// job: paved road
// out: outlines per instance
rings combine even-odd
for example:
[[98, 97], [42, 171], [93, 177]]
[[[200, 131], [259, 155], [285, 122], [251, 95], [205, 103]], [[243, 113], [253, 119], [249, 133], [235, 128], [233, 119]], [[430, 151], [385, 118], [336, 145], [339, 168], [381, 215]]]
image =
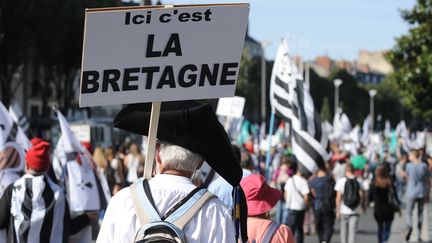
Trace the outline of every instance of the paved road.
[[[361, 215], [359, 221], [356, 243], [371, 243], [378, 242], [377, 235], [377, 225], [373, 217], [373, 209], [369, 207], [369, 209], [365, 215]], [[405, 224], [405, 213], [403, 210], [402, 217], [395, 215], [392, 227], [391, 236], [388, 243], [401, 243], [405, 242], [404, 238]], [[430, 203], [425, 206], [424, 213], [423, 228], [421, 234], [423, 242], [427, 242], [432, 243], [432, 204]], [[335, 221], [335, 233], [333, 234], [332, 243], [340, 243], [339, 225], [339, 221]], [[316, 235], [309, 235], [305, 237], [305, 243], [317, 243], [318, 239]], [[410, 242], [417, 242], [417, 237], [418, 233], [415, 229], [411, 237]], [[414, 224], [415, 226], [418, 219], [414, 218]], [[416, 216], [416, 210], [415, 213]]]

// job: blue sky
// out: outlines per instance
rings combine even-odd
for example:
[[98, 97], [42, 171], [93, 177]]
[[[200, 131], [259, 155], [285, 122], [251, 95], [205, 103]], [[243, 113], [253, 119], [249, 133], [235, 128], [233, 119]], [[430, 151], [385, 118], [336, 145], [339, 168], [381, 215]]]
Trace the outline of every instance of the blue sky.
[[[376, 50], [390, 49], [395, 43], [394, 38], [408, 32], [408, 25], [401, 19], [398, 9], [405, 9], [413, 7], [416, 0], [272, 0], [245, 0], [244, 2], [250, 2], [251, 10], [249, 18], [249, 34], [258, 41], [267, 40], [272, 42], [266, 51], [266, 58], [274, 59], [279, 42], [283, 36], [287, 39], [293, 54], [300, 54], [308, 59], [326, 54], [335, 59], [341, 59], [356, 60], [359, 49]], [[164, 0], [164, 4], [176, 4], [238, 2], [237, 1], [177, 0]]]

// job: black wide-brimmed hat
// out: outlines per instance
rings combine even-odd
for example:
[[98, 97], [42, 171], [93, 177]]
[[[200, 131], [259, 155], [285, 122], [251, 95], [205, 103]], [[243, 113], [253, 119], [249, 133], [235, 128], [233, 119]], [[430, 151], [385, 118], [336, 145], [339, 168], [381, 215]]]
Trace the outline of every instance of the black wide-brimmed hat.
[[[242, 170], [234, 156], [230, 141], [223, 127], [219, 122], [211, 106], [207, 104], [202, 104], [195, 101], [175, 101], [171, 102], [162, 102], [157, 135], [159, 140], [174, 144], [182, 147], [201, 155], [213, 169], [232, 185], [237, 187], [242, 177]], [[142, 135], [148, 135], [151, 111], [151, 103], [136, 104], [128, 105], [119, 112], [114, 119], [113, 123], [114, 127]]]

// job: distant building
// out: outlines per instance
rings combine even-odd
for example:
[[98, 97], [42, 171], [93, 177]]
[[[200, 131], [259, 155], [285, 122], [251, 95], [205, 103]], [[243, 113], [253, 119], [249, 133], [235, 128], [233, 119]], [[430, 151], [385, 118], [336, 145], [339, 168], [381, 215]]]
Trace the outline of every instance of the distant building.
[[354, 61], [344, 60], [339, 60], [335, 61], [328, 56], [318, 56], [310, 65], [314, 70], [317, 74], [323, 77], [328, 77], [330, 74], [332, 69], [337, 68], [346, 70], [347, 72], [356, 77], [357, 80], [362, 83], [379, 83], [383, 81], [385, 77], [393, 71], [393, 69], [390, 63], [384, 57], [386, 52], [382, 51], [371, 51], [361, 50], [358, 56], [358, 60]]
[[384, 56], [386, 52], [382, 51], [374, 51], [360, 50], [358, 58], [356, 65], [355, 76], [357, 80], [363, 83], [378, 83], [382, 82], [387, 75], [393, 72], [393, 68], [390, 63], [386, 60]]

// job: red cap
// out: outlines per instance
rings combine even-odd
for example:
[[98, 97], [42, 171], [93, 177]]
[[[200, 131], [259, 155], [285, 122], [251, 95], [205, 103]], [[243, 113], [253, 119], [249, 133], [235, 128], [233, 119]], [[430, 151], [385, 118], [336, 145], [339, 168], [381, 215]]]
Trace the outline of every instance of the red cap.
[[245, 194], [247, 202], [248, 210], [248, 216], [253, 216], [262, 214], [267, 212], [271, 210], [282, 197], [282, 193], [278, 190], [274, 189], [267, 185], [263, 176], [254, 174], [250, 174], [252, 175], [247, 176], [241, 180], [240, 184]]
[[32, 147], [27, 151], [26, 156], [26, 162], [28, 167], [36, 171], [40, 172], [44, 172], [48, 170], [50, 165], [50, 155], [49, 157], [50, 144], [47, 142], [39, 138], [33, 138], [31, 141]]

